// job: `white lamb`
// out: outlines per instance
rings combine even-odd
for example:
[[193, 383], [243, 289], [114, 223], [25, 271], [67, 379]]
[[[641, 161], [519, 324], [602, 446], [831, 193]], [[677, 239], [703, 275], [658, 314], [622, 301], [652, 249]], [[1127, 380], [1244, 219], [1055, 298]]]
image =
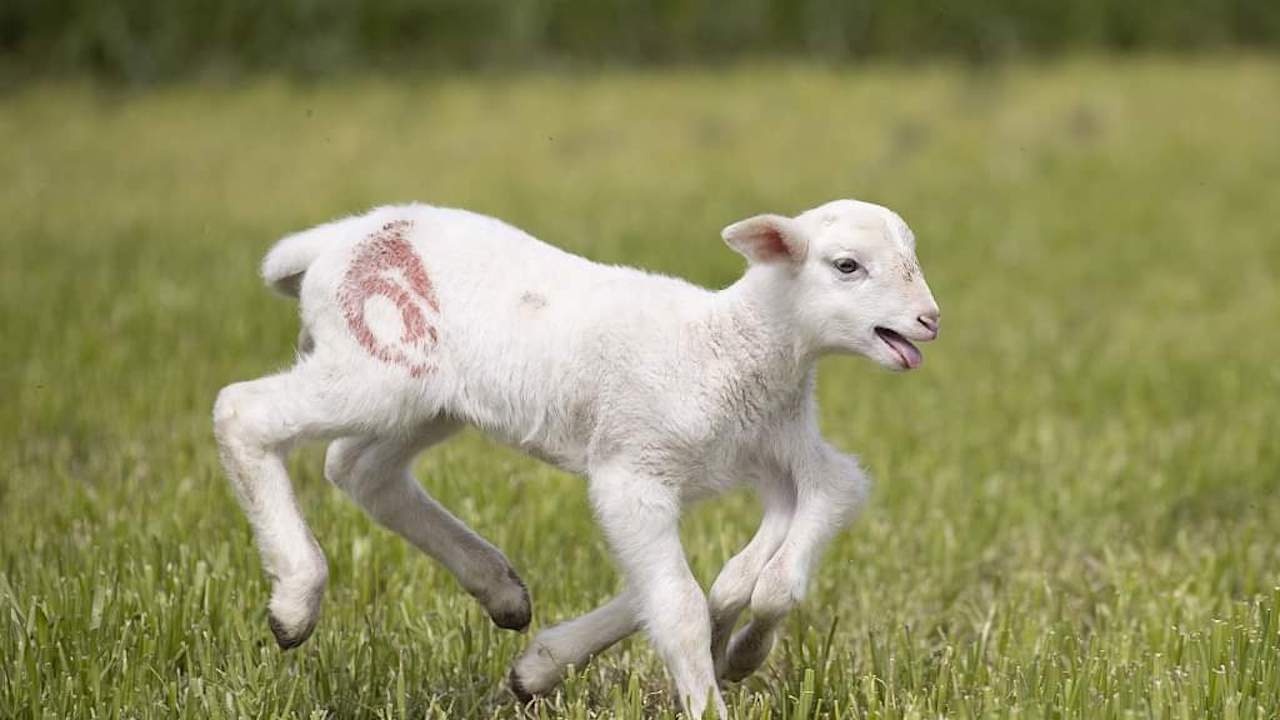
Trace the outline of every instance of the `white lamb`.
[[[409, 473], [413, 457], [466, 424], [588, 480], [590, 500], [627, 583], [618, 598], [579, 618], [543, 630], [511, 669], [510, 684], [519, 697], [548, 692], [570, 666], [582, 662], [643, 626], [666, 664], [685, 710], [699, 717], [709, 702], [726, 717], [717, 679], [739, 680], [761, 665], [773, 645], [776, 627], [802, 596], [822, 549], [862, 503], [870, 484], [855, 458], [835, 450], [819, 436], [814, 392], [815, 360], [826, 353], [860, 353], [892, 369], [915, 369], [923, 358], [913, 343], [937, 337], [939, 312], [916, 259], [912, 233], [898, 215], [879, 205], [840, 199], [793, 217], [761, 215], [725, 227], [722, 238], [750, 261], [743, 278], [719, 292], [629, 268], [600, 265], [562, 251], [495, 219], [459, 210], [416, 205], [382, 208], [287, 237], [265, 257], [263, 275], [277, 290], [301, 297], [300, 358], [290, 371], [228, 386], [219, 393], [213, 416], [222, 459], [251, 525], [272, 585], [269, 624], [281, 648], [298, 646], [315, 627], [327, 578], [327, 562], [298, 509], [286, 471], [286, 452], [300, 439], [330, 439], [325, 474], [376, 519], [446, 566], [502, 628], [524, 629], [532, 616], [528, 591], [504, 555], [433, 500]], [[680, 511], [689, 501], [744, 483], [757, 489], [765, 511], [759, 530], [704, 594], [687, 565], [678, 533]], [[734, 634], [739, 615], [750, 607], [751, 620]]]

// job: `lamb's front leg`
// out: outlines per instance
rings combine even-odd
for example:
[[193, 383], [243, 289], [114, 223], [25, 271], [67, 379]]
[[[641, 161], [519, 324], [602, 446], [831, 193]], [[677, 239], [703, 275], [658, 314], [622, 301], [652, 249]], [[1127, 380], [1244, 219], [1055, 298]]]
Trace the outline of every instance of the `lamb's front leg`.
[[710, 649], [711, 632], [707, 601], [689, 567], [679, 537], [680, 500], [678, 490], [653, 477], [631, 471], [624, 466], [615, 464], [592, 471], [590, 495], [605, 534], [626, 578], [629, 593], [640, 620], [671, 675], [682, 704], [691, 717], [701, 717], [708, 703], [713, 703], [722, 718], [728, 715], [719, 691]]
[[797, 504], [783, 542], [761, 570], [750, 598], [752, 614], [750, 622], [733, 636], [724, 660], [717, 668], [721, 677], [733, 681], [741, 680], [756, 670], [766, 659], [776, 639], [776, 630], [789, 612], [804, 596], [811, 572], [831, 538], [850, 521], [865, 499], [869, 488], [869, 481], [854, 459], [823, 446], [822, 450], [798, 464], [794, 470], [798, 493]]
[[[634, 599], [625, 591], [589, 613], [541, 630], [513, 665], [508, 679], [512, 690], [522, 701], [547, 693], [561, 682], [569, 666], [581, 667], [593, 657], [636, 631], [639, 623]], [[717, 670], [721, 670], [730, 636], [739, 617], [749, 604], [759, 574], [784, 540], [794, 507], [794, 491], [789, 486], [780, 483], [762, 488], [761, 495], [765, 510], [761, 525], [748, 545], [728, 561], [716, 579], [708, 598], [712, 627], [712, 653]]]

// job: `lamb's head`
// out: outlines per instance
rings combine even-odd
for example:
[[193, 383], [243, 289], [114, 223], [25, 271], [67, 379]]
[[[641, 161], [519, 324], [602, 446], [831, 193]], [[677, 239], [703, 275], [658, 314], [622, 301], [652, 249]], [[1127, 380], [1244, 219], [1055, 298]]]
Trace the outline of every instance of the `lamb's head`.
[[777, 215], [759, 215], [728, 226], [722, 234], [728, 244], [749, 258], [751, 285], [785, 316], [806, 344], [823, 353], [859, 353], [893, 369], [906, 370], [920, 366], [923, 356], [914, 343], [937, 338], [940, 312], [917, 261], [913, 233], [897, 214], [882, 206], [851, 200], [836, 200], [791, 218]]

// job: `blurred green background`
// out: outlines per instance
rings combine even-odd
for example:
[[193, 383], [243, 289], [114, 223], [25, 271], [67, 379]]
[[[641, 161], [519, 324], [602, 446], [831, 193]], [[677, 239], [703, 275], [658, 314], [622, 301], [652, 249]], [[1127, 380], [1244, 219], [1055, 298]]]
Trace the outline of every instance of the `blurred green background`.
[[185, 0], [7, 0], [0, 8], [0, 57], [9, 74], [73, 72], [135, 83], [204, 76], [225, 77], [266, 69], [315, 78], [370, 70], [408, 72], [457, 68], [578, 67], [599, 64], [685, 64], [785, 57], [835, 63], [878, 58], [909, 62], [940, 58], [989, 61], [1087, 51], [1194, 51], [1229, 48], [1275, 48], [1280, 42], [1280, 4], [1270, 0], [1075, 0], [978, 0], [971, 2], [842, 0], [459, 0], [381, 0], [373, 3], [338, 0]]
[[[293, 360], [297, 307], [260, 286], [256, 263], [279, 236], [379, 204], [417, 200], [492, 213], [572, 252], [725, 286], [743, 267], [717, 236], [724, 224], [760, 212], [795, 213], [838, 196], [887, 203], [912, 223], [945, 326], [921, 371], [893, 376], [855, 358], [824, 361], [819, 383], [824, 433], [860, 456], [878, 483], [862, 518], [838, 538], [764, 671], [726, 693], [736, 718], [1273, 718], [1280, 714], [1280, 222], [1280, 71], [1276, 3], [1053, 3], [613, 2], [155, 3], [11, 0], [0, 6], [0, 172], [0, 718], [347, 717], [673, 717], [663, 669], [641, 638], [622, 643], [522, 715], [501, 684], [525, 637], [496, 630], [444, 571], [368, 520], [321, 476], [321, 447], [302, 450], [292, 464], [296, 490], [332, 569], [320, 627], [302, 648], [281, 654], [265, 626], [267, 583], [214, 449], [208, 412], [220, 386], [284, 368]], [[580, 481], [468, 433], [422, 457], [415, 469], [432, 494], [509, 554], [534, 593], [534, 630], [590, 609], [618, 587]], [[747, 493], [697, 506], [683, 529], [693, 568], [705, 584], [752, 533], [760, 510]]]

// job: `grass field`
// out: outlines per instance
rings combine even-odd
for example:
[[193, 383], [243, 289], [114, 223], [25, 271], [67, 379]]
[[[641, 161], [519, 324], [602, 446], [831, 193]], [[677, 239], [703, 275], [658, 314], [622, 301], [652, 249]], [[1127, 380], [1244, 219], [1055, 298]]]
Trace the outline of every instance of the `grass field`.
[[[296, 337], [295, 307], [259, 286], [255, 263], [278, 235], [379, 203], [417, 199], [494, 213], [571, 250], [723, 286], [742, 265], [717, 237], [723, 224], [760, 211], [794, 212], [841, 195], [885, 202], [912, 222], [945, 325], [921, 372], [892, 376], [861, 360], [827, 360], [820, 376], [824, 431], [839, 446], [860, 453], [878, 485], [861, 519], [833, 545], [804, 605], [765, 669], [726, 697], [739, 718], [1084, 717], [1271, 718], [1280, 713], [1280, 229], [1280, 63], [1240, 59], [1088, 61], [978, 73], [940, 67], [835, 72], [785, 67], [592, 77], [479, 77], [413, 85], [375, 81], [301, 86], [262, 80], [243, 88], [182, 87], [124, 96], [73, 84], [32, 87], [0, 99], [0, 311], [0, 717], [518, 717], [500, 683], [525, 637], [498, 630], [442, 570], [372, 523], [323, 479], [318, 447], [295, 456], [294, 483], [332, 568], [322, 623], [306, 646], [284, 655], [265, 625], [266, 580], [214, 451], [208, 411], [220, 386], [286, 366]], [[583, 483], [469, 433], [421, 458], [418, 474], [436, 496], [510, 555], [534, 594], [536, 628], [587, 610], [614, 592], [618, 581], [587, 509]], [[611, 650], [532, 711], [536, 717], [672, 716], [663, 670], [642, 639]], [[685, 534], [696, 573], [706, 582], [753, 531], [759, 510], [748, 495], [732, 495], [692, 511]]]

